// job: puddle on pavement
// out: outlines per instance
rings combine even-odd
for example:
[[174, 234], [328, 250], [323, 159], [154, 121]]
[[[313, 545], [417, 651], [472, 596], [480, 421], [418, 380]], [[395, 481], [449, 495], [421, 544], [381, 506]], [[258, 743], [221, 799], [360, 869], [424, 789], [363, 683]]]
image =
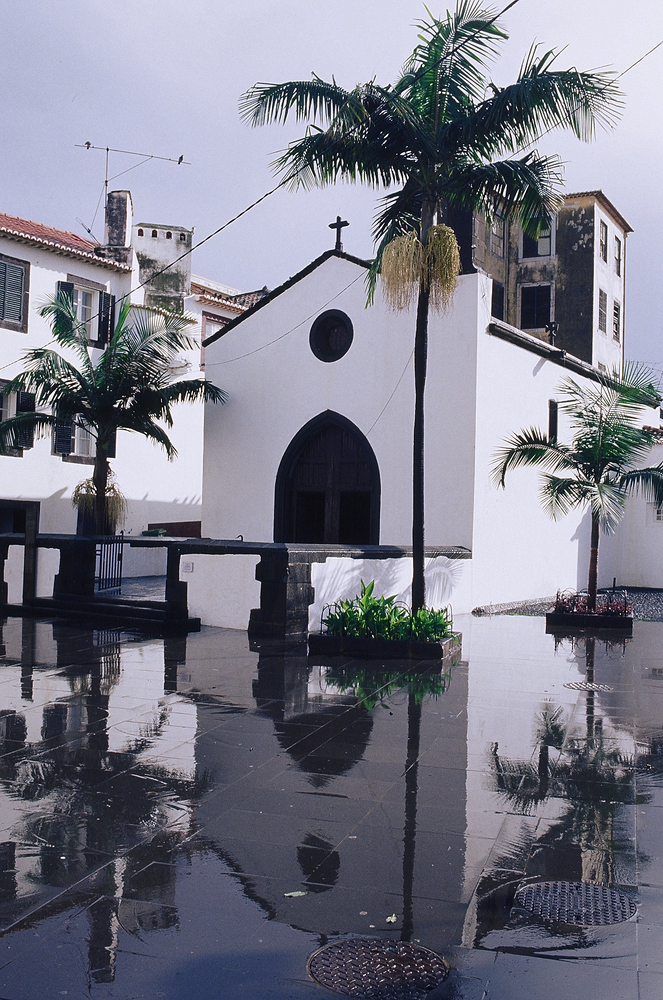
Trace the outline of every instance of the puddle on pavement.
[[[659, 926], [663, 885], [661, 805], [663, 797], [663, 624], [639, 622], [629, 643], [554, 640], [538, 618], [498, 617], [462, 621], [464, 662], [449, 671], [391, 662], [385, 670], [345, 658], [313, 663], [299, 649], [285, 652], [267, 643], [253, 649], [244, 633], [210, 628], [186, 637], [157, 638], [48, 620], [8, 619], [2, 624], [0, 674], [0, 993], [9, 1000], [55, 995], [90, 996], [111, 988], [109, 996], [216, 997], [221, 974], [225, 997], [315, 997], [323, 993], [306, 975], [306, 957], [329, 942], [357, 934], [422, 945], [451, 961], [450, 991], [492, 981], [491, 996], [501, 997], [497, 970], [514, 956], [605, 960], [605, 968], [629, 973], [638, 966], [635, 920]], [[601, 885], [641, 907], [637, 918], [584, 927], [540, 917], [522, 904], [525, 886], [540, 883]], [[653, 958], [648, 975], [663, 974]]]

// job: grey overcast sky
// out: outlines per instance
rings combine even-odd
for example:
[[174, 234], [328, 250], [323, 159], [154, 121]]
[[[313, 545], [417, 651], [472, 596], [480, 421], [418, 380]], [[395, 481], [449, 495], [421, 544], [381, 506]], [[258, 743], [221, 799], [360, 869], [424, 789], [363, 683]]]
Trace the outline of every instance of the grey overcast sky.
[[[309, 78], [312, 72], [348, 87], [374, 77], [381, 83], [392, 82], [416, 41], [416, 21], [426, 15], [420, 0], [65, 0], [0, 0], [1, 82], [4, 127], [0, 145], [1, 211], [83, 233], [75, 218], [91, 224], [103, 184], [104, 154], [74, 147], [83, 142], [190, 160], [191, 166], [152, 161], [112, 180], [112, 187], [132, 190], [136, 221], [196, 227], [196, 240], [204, 237], [275, 184], [269, 165], [273, 155], [301, 132], [301, 126], [250, 129], [239, 121], [238, 98], [253, 83]], [[619, 126], [587, 146], [560, 132], [543, 139], [538, 148], [562, 155], [568, 192], [601, 188], [635, 229], [628, 241], [626, 324], [627, 355], [663, 369], [660, 260], [663, 225], [660, 168], [663, 157], [663, 46], [623, 78], [626, 107]], [[352, 224], [344, 233], [345, 250], [362, 257], [371, 256], [370, 224], [377, 194], [364, 188], [340, 184], [321, 192], [277, 193], [194, 254], [193, 271], [243, 290], [277, 285], [334, 243], [327, 225], [339, 213]], [[521, 0], [502, 20], [510, 36], [492, 70], [497, 85], [512, 81], [532, 41], [564, 50], [559, 67], [625, 69], [663, 38], [663, 3], [652, 0]], [[139, 163], [134, 157], [111, 155], [111, 176]], [[104, 233], [100, 206], [93, 229], [99, 239]], [[428, 5], [439, 16], [448, 4], [433, 2]]]

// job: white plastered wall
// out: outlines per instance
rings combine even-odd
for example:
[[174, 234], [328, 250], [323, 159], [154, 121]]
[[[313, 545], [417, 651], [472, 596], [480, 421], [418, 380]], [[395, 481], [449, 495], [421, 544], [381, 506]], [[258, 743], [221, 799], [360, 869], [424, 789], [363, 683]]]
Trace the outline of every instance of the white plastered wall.
[[[656, 520], [656, 505], [646, 502], [640, 495], [627, 499], [625, 515], [614, 535], [602, 534], [599, 547], [599, 586], [610, 587], [615, 578], [618, 586], [663, 588], [663, 521]], [[652, 449], [644, 464], [654, 466], [663, 462], [663, 443]]]
[[[169, 463], [164, 451], [137, 434], [124, 431], [118, 432], [117, 457], [110, 462], [120, 488], [129, 501], [129, 512], [125, 526], [126, 534], [139, 534], [151, 522], [200, 520], [202, 484], [203, 404], [178, 404], [174, 409], [174, 427], [168, 432], [178, 452], [177, 458]], [[132, 273], [113, 270], [102, 263], [96, 264], [0, 236], [0, 253], [30, 263], [28, 333], [3, 329], [0, 341], [0, 366], [4, 380], [21, 372], [23, 355], [26, 349], [52, 344], [50, 323], [39, 315], [39, 310], [56, 292], [57, 284], [71, 274], [103, 285], [118, 299], [129, 291], [136, 282]], [[24, 451], [22, 457], [0, 456], [0, 476], [4, 485], [1, 496], [6, 499], [26, 499], [40, 501], [40, 531], [46, 533], [75, 533], [76, 513], [71, 503], [71, 493], [78, 482], [92, 475], [92, 464], [64, 460], [52, 453], [52, 436], [48, 432], [44, 437], [35, 439], [34, 448]], [[200, 377], [200, 349], [197, 345], [184, 354], [182, 377]], [[141, 291], [132, 294], [132, 302], [142, 303]]]

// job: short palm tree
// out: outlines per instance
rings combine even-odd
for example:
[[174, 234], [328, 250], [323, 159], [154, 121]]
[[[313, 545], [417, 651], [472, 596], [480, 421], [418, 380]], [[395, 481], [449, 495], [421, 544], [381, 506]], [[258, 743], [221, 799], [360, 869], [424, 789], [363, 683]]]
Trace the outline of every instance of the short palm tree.
[[36, 407], [34, 412], [23, 412], [0, 422], [0, 450], [21, 446], [27, 432], [46, 433], [64, 423], [83, 428], [92, 434], [95, 448], [93, 480], [95, 496], [95, 520], [97, 533], [104, 534], [107, 520], [106, 504], [109, 475], [108, 452], [118, 428], [146, 436], [164, 449], [169, 459], [176, 457], [176, 450], [164, 428], [173, 425], [173, 405], [181, 401], [191, 402], [202, 400], [223, 403], [227, 394], [205, 379], [172, 380], [170, 368], [179, 352], [192, 348], [193, 342], [186, 332], [192, 322], [186, 316], [133, 306], [126, 300], [121, 304], [115, 325], [105, 349], [95, 358], [88, 340], [87, 329], [78, 321], [72, 298], [61, 291], [40, 312], [51, 320], [54, 342], [71, 357], [46, 347], [29, 350], [24, 355], [24, 369], [4, 387], [3, 393], [26, 392], [34, 394]]
[[340, 178], [395, 189], [383, 199], [373, 227], [378, 252], [370, 273], [371, 293], [390, 244], [397, 242], [390, 272], [401, 279], [402, 292], [391, 282], [387, 300], [398, 309], [417, 301], [414, 360], [415, 396], [413, 455], [413, 610], [424, 604], [424, 395], [426, 376], [429, 305], [445, 308], [453, 292], [458, 272], [457, 247], [445, 225], [449, 209], [485, 212], [489, 218], [496, 210], [524, 225], [533, 235], [550, 226], [559, 203], [560, 160], [530, 152], [517, 158], [507, 155], [533, 143], [541, 133], [558, 127], [570, 129], [579, 139], [591, 140], [596, 124], [612, 124], [620, 99], [610, 74], [552, 69], [556, 53], [531, 50], [515, 83], [502, 89], [492, 85], [487, 67], [507, 33], [497, 24], [495, 13], [476, 0], [459, 0], [454, 13], [421, 24], [420, 41], [394, 86], [379, 86], [374, 80], [349, 90], [315, 76], [311, 81], [255, 85], [242, 98], [241, 113], [252, 125], [286, 121], [289, 115], [311, 122], [303, 138], [290, 144], [274, 165], [292, 187], [325, 186]]
[[570, 448], [536, 428], [530, 428], [510, 436], [496, 455], [493, 471], [494, 484], [504, 487], [507, 471], [523, 466], [534, 466], [544, 469], [540, 494], [543, 507], [554, 520], [571, 510], [589, 507], [591, 514], [591, 540], [588, 585], [589, 609], [595, 611], [598, 574], [598, 555], [600, 532], [612, 533], [623, 516], [628, 496], [641, 492], [649, 503], [663, 504], [663, 463], [653, 467], [635, 468], [636, 464], [644, 460], [657, 440], [656, 434], [641, 427], [643, 407], [658, 404], [659, 398], [649, 372], [636, 366], [626, 366], [622, 377], [600, 378], [597, 383], [582, 387], [569, 378], [559, 388], [561, 410], [570, 418], [573, 440]]

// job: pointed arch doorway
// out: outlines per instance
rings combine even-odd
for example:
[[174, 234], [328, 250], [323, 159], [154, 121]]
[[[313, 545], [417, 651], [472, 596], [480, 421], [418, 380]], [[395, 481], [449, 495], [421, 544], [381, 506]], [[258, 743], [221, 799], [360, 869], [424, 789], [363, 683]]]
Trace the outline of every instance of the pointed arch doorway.
[[354, 424], [339, 414], [328, 410], [308, 422], [291, 441], [281, 461], [276, 479], [274, 540], [285, 542], [343, 544], [379, 544], [380, 479], [377, 461], [368, 440]]

